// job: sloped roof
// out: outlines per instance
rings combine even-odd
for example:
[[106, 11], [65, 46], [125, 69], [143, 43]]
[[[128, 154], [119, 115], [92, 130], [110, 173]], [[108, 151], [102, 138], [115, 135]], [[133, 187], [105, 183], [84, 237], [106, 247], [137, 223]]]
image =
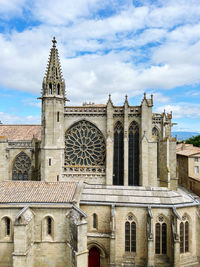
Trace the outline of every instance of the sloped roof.
[[189, 156], [190, 156], [200, 153], [200, 147], [196, 147], [191, 144], [178, 144], [176, 148], [176, 152], [178, 155]]
[[112, 203], [116, 205], [120, 205], [124, 206], [135, 205], [151, 206], [170, 205], [170, 206], [177, 205], [192, 205], [196, 202], [191, 198], [189, 194], [180, 189], [177, 191], [173, 191], [166, 188], [160, 187], [155, 187], [151, 188], [151, 187], [134, 186], [130, 187], [126, 186], [119, 186], [97, 185], [91, 185], [87, 184], [83, 190], [81, 198], [81, 204], [98, 203], [101, 205], [101, 203]]
[[11, 141], [28, 140], [32, 140], [33, 137], [38, 138], [36, 139], [41, 140], [41, 125], [8, 125], [0, 124], [0, 137], [4, 137], [9, 140]]
[[4, 181], [0, 183], [0, 204], [7, 203], [68, 203], [73, 201], [76, 190], [78, 183], [72, 182], [53, 182], [31, 181]]

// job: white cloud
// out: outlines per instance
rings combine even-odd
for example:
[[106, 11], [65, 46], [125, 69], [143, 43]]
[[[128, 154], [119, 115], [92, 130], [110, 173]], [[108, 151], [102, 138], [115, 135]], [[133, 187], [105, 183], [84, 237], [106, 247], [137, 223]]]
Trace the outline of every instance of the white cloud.
[[182, 103], [176, 103], [178, 104], [167, 105], [161, 106], [156, 109], [156, 112], [160, 113], [164, 110], [168, 113], [170, 113], [172, 110], [173, 116], [173, 118], [200, 118], [200, 104]]
[[23, 8], [25, 4], [26, 0], [0, 0], [0, 10], [1, 18], [8, 19], [13, 16], [21, 16], [23, 11]]
[[[126, 1], [122, 8], [117, 1], [79, 0], [75, 3], [71, 1], [49, 1], [39, 0], [28, 2], [16, 0], [14, 1], [3, 1], [4, 5], [8, 2], [12, 2], [14, 6], [22, 7], [28, 4], [34, 18], [42, 22], [40, 26], [29, 28], [21, 32], [14, 31], [10, 33], [0, 35], [0, 84], [6, 88], [12, 88], [24, 91], [40, 94], [41, 87], [50, 47], [50, 41], [53, 35], [57, 36], [62, 68], [66, 80], [68, 97], [71, 98], [71, 103], [80, 103], [85, 100], [92, 101], [96, 99], [100, 102], [105, 102], [109, 93], [113, 96], [114, 101], [118, 102], [126, 93], [131, 97], [138, 95], [146, 89], [171, 89], [178, 86], [200, 83], [199, 75], [200, 71], [200, 24], [196, 22], [199, 18], [200, 10], [200, 5], [198, 1], [191, 0], [188, 4], [187, 0], [159, 1], [159, 5], [153, 5], [146, 1], [140, 1], [144, 4], [138, 7], [131, 6], [131, 1]], [[109, 4], [115, 11], [111, 16], [105, 17], [97, 15], [99, 10], [104, 8]], [[163, 104], [170, 99], [158, 92], [154, 99]], [[136, 64], [139, 57], [144, 60], [140, 64]], [[156, 47], [148, 48], [149, 44], [156, 43]], [[87, 55], [81, 55], [84, 51], [92, 53]], [[147, 48], [139, 48], [147, 45]], [[6, 8], [9, 10], [9, 3]], [[113, 52], [109, 52], [112, 48]]]
[[20, 123], [25, 124], [40, 124], [41, 122], [41, 117], [39, 116], [18, 116], [14, 114], [4, 113], [5, 112], [0, 112], [0, 121], [4, 124], [22, 124]]

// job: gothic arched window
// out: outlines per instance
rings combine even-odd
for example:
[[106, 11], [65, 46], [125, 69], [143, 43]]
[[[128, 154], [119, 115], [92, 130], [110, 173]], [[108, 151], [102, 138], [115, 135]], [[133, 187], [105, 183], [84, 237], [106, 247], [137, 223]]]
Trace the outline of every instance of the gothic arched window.
[[187, 221], [185, 222], [181, 222], [180, 225], [180, 253], [190, 252], [189, 251], [189, 222]]
[[6, 217], [5, 219], [6, 229], [6, 235], [9, 236], [10, 236], [11, 230], [11, 222], [10, 218]]
[[47, 217], [46, 221], [47, 225], [47, 233], [48, 235], [52, 235], [52, 218], [51, 217]]
[[133, 220], [133, 216], [131, 215], [129, 215], [126, 221], [125, 226], [125, 251], [128, 252], [136, 252], [136, 224]]
[[116, 185], [123, 185], [124, 166], [124, 136], [122, 124], [119, 122], [117, 122], [114, 129], [114, 159], [113, 178], [113, 184]]
[[65, 138], [65, 165], [80, 166], [103, 166], [105, 163], [105, 143], [104, 138], [100, 130], [90, 122], [84, 120], [74, 124], [70, 129], [66, 131]]
[[160, 223], [156, 223], [155, 228], [155, 236], [156, 234], [155, 241], [155, 253], [158, 254], [166, 254], [167, 252], [167, 224], [164, 222], [158, 222]]
[[157, 128], [155, 127], [153, 127], [152, 132], [152, 137], [156, 140], [157, 144], [157, 177], [161, 176], [160, 175], [159, 168], [159, 155], [160, 157], [159, 152], [159, 132]]
[[138, 124], [134, 121], [133, 121], [130, 126], [129, 129], [129, 162], [128, 173], [129, 185], [139, 185], [139, 129]]
[[50, 95], [54, 93], [53, 92], [52, 83], [49, 83], [49, 93]]
[[58, 82], [57, 87], [57, 94], [60, 95], [60, 84]]
[[12, 177], [13, 180], [28, 180], [28, 174], [30, 170], [31, 165], [31, 161], [29, 157], [23, 152], [20, 152], [15, 159], [13, 166]]

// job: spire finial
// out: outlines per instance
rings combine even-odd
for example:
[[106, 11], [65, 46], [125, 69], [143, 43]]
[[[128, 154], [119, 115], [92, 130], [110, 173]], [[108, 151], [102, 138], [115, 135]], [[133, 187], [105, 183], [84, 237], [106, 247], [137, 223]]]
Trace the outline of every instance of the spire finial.
[[53, 42], [53, 47], [56, 47], [56, 44], [57, 42], [55, 37], [53, 37], [52, 44]]

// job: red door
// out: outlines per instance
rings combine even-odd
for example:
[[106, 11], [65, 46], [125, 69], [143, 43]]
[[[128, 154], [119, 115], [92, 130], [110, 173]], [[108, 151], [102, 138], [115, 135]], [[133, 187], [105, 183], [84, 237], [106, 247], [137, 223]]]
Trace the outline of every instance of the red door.
[[88, 267], [100, 267], [100, 254], [99, 250], [95, 247], [92, 247], [89, 251], [89, 262], [88, 260], [89, 264]]

